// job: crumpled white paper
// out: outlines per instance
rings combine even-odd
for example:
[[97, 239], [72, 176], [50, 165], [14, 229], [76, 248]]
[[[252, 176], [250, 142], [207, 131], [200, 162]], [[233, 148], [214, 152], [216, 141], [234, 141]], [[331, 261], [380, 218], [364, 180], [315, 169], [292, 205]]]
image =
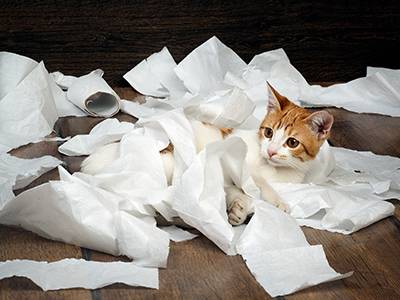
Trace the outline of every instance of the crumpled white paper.
[[[178, 99], [166, 89], [159, 93], [160, 89], [145, 83], [144, 94], [166, 98], [155, 100], [147, 97], [149, 103], [130, 105], [124, 111], [139, 118], [139, 124], [150, 119], [156, 120], [181, 107], [186, 116], [222, 127], [258, 128], [258, 121], [266, 114], [267, 80], [280, 92], [299, 104], [316, 105], [321, 104], [342, 106], [349, 109], [388, 113], [395, 111], [379, 102], [385, 111], [377, 110], [377, 99], [371, 96], [368, 103], [359, 100], [371, 95], [364, 95], [363, 86], [370, 81], [362, 79], [355, 87], [338, 85], [330, 88], [311, 87], [298, 71], [293, 67], [282, 48], [256, 55], [248, 66], [231, 50], [214, 37], [198, 47], [176, 66], [162, 64], [170, 67], [169, 73], [175, 72], [188, 91], [184, 96]], [[298, 223], [316, 228], [348, 234], [393, 214], [393, 205], [382, 200], [388, 195], [397, 195], [397, 169], [389, 158], [361, 154], [355, 151], [332, 148], [325, 144], [317, 158], [314, 169], [319, 171], [307, 176], [308, 183], [298, 185], [273, 184], [288, 203]], [[211, 145], [191, 159], [191, 163], [183, 167], [184, 171], [174, 183], [172, 190], [172, 207], [185, 222], [195, 227], [227, 253], [235, 254], [234, 244], [235, 232], [226, 221], [225, 202], [222, 188], [221, 163], [229, 156], [228, 148], [236, 149], [232, 155], [235, 167], [228, 168], [231, 176], [237, 176], [244, 170], [241, 161], [246, 152], [238, 141], [228, 139]], [[321, 246], [309, 246], [298, 227], [291, 221], [292, 227], [280, 231], [282, 236], [300, 233], [304, 243], [296, 243], [288, 247], [274, 247], [276, 236], [271, 238], [271, 248], [267, 253], [273, 255], [272, 260], [260, 252], [252, 255], [241, 249], [251, 270], [272, 295], [286, 294], [311, 285], [344, 277], [330, 269]], [[289, 264], [302, 262], [313, 267], [314, 272], [292, 278], [289, 284], [278, 275], [286, 272], [296, 274], [296, 268], [292, 269]], [[257, 199], [257, 192], [246, 174], [242, 174], [235, 184]], [[163, 135], [161, 126], [153, 125], [149, 131], [163, 147], [171, 140]], [[135, 67], [128, 73], [144, 82], [151, 81], [151, 74]], [[282, 262], [282, 268], [272, 268], [275, 258], [285, 251], [293, 262]], [[372, 165], [381, 164], [380, 160], [391, 165], [387, 172], [382, 168], [359, 168], [363, 164], [368, 165], [372, 159]], [[262, 241], [262, 236], [256, 233], [257, 226], [247, 226], [245, 236], [255, 236]], [[232, 112], [240, 111], [243, 115], [232, 115], [226, 105], [235, 100], [244, 107], [233, 106]], [[136, 90], [143, 88], [139, 81], [129, 81]], [[157, 65], [151, 65], [153, 74], [157, 73]], [[382, 98], [387, 96], [381, 89], [378, 93]], [[226, 120], [222, 117], [229, 112], [231, 119]], [[365, 174], [355, 174], [356, 167]], [[333, 158], [337, 153], [337, 168]], [[344, 97], [346, 90], [352, 91]], [[223, 101], [227, 94], [229, 101]], [[335, 98], [335, 92], [341, 99]], [[350, 165], [345, 164], [351, 159]], [[188, 138], [186, 144], [191, 144]]]
[[0, 52], [0, 109], [2, 113], [0, 120], [0, 152], [6, 152], [9, 150], [31, 142], [35, 142], [52, 132], [54, 123], [59, 116], [74, 115], [82, 116], [85, 114], [65, 98], [65, 94], [56, 84], [45, 68], [43, 62], [38, 63], [33, 60], [23, 56], [7, 52]]
[[255, 213], [240, 238], [236, 246], [237, 250], [243, 257], [248, 267], [257, 280], [272, 297], [289, 294], [301, 289], [321, 283], [348, 277], [352, 275], [352, 272], [341, 274], [334, 271], [328, 264], [325, 254], [321, 245], [309, 245], [303, 233], [296, 223], [296, 221], [287, 214], [267, 203], [262, 201], [255, 202]]
[[147, 96], [145, 104], [140, 104], [136, 102], [124, 100], [121, 100], [121, 111], [131, 115], [137, 118], [144, 118], [151, 117], [154, 115], [162, 114], [164, 112], [174, 109], [174, 106], [165, 101], [156, 98], [148, 97]]
[[182, 175], [174, 190], [172, 206], [181, 218], [188, 224], [196, 228], [211, 240], [227, 254], [236, 254], [231, 251], [234, 232], [228, 221], [224, 188], [224, 176], [222, 166], [236, 185], [252, 196], [257, 196], [257, 189], [244, 168], [244, 159], [247, 149], [245, 144], [239, 137], [232, 137], [225, 140], [207, 145], [195, 158], [193, 162]]
[[[29, 58], [16, 54], [8, 52], [0, 52], [0, 99], [10, 92], [37, 66], [37, 62]], [[9, 67], [12, 66], [12, 68]]]
[[16, 87], [5, 95], [0, 101], [0, 109], [1, 113], [0, 124], [0, 149], [9, 150], [28, 143], [36, 141], [52, 132], [54, 124], [58, 117], [57, 112], [49, 82], [49, 77], [43, 63], [39, 63]]
[[376, 155], [372, 152], [360, 151], [354, 151], [343, 148], [331, 147], [336, 160], [336, 167], [333, 173], [329, 175], [329, 179], [340, 185], [347, 185], [357, 183], [368, 183], [376, 194], [382, 194], [390, 190], [397, 191], [397, 197], [400, 197], [400, 158], [383, 155]]
[[73, 174], [91, 185], [101, 188], [130, 200], [131, 205], [135, 206], [135, 210], [144, 215], [154, 215], [156, 211], [151, 207], [156, 207], [159, 212], [167, 219], [176, 215], [169, 208], [168, 200], [170, 196], [170, 191], [161, 158], [157, 141], [154, 137], [144, 135], [142, 128], [138, 128], [124, 136], [119, 144], [118, 149], [119, 156], [116, 160], [112, 160], [101, 169], [98, 174], [93, 176], [81, 173]]
[[390, 202], [382, 201], [382, 198], [375, 196], [369, 187], [364, 184], [353, 185], [344, 188], [335, 186], [326, 186], [307, 184], [272, 184], [281, 196], [289, 205], [292, 217], [295, 217], [299, 224], [315, 228], [320, 229], [347, 234], [354, 232], [393, 214], [395, 208]]
[[[166, 62], [152, 65], [152, 73], [146, 72], [141, 68], [134, 68], [128, 74], [133, 77], [142, 79], [139, 81], [128, 81], [135, 89], [140, 91], [142, 87], [146, 87], [142, 94], [160, 97], [167, 97], [170, 102], [183, 103], [189, 99], [198, 96], [204, 100], [214, 97], [214, 102], [218, 104], [218, 94], [225, 93], [236, 87], [257, 105], [253, 116], [259, 119], [264, 115], [266, 93], [265, 82], [269, 81], [279, 92], [299, 104], [310, 106], [335, 106], [358, 112], [377, 113], [400, 117], [400, 70], [393, 70], [381, 68], [369, 68], [366, 77], [359, 78], [344, 84], [336, 84], [329, 87], [310, 86], [301, 74], [291, 64], [289, 59], [283, 49], [268, 51], [255, 56], [248, 65], [232, 50], [219, 41], [216, 37], [213, 37], [194, 50], [181, 62], [177, 65], [165, 63], [170, 59], [158, 53], [158, 60]], [[168, 78], [176, 84], [183, 82], [188, 92], [184, 97], [185, 101], [177, 101], [175, 94], [169, 93], [168, 89], [164, 89], [162, 93], [158, 93], [157, 87], [149, 84], [157, 72], [175, 73], [179, 79], [172, 75]], [[251, 126], [255, 126], [253, 119]]]
[[98, 124], [91, 130], [89, 134], [81, 135], [77, 135], [67, 141], [58, 148], [58, 151], [66, 155], [73, 156], [88, 155], [95, 151], [99, 147], [120, 140], [124, 135], [128, 133], [134, 129], [134, 124], [127, 122], [121, 122], [117, 119], [113, 118], [111, 119], [107, 119], [103, 121]]
[[116, 255], [125, 255], [133, 259], [136, 265], [156, 267], [165, 267], [169, 251], [169, 235], [156, 227], [154, 218], [142, 215], [136, 211], [134, 206], [130, 204], [129, 200], [100, 188], [91, 186], [77, 177], [71, 175], [61, 167], [59, 167], [60, 181], [51, 181], [28, 190], [20, 194], [14, 199], [6, 203], [0, 213], [0, 223], [8, 225], [17, 225], [45, 237]]
[[24, 188], [41, 175], [63, 163], [58, 159], [51, 156], [44, 156], [39, 158], [29, 159], [23, 159], [12, 156], [6, 153], [2, 153], [0, 156], [0, 211], [6, 202], [12, 200], [15, 196], [12, 189], [17, 189]]
[[186, 231], [174, 225], [170, 225], [172, 226], [160, 227], [160, 229], [168, 233], [171, 241], [178, 242], [187, 241], [196, 238], [198, 235], [190, 233], [189, 231]]
[[[186, 93], [186, 89], [173, 70], [176, 66], [176, 63], [166, 47], [165, 47], [159, 52], [153, 54], [145, 60], [144, 60], [123, 76], [132, 86], [136, 87], [137, 91], [145, 95], [150, 95], [156, 97], [164, 97], [172, 94], [177, 97], [181, 97]], [[148, 80], [148, 78], [152, 78], [152, 80]], [[141, 75], [145, 74], [145, 76]]]
[[64, 259], [59, 261], [49, 263], [44, 261], [19, 260], [15, 260], [0, 262], [0, 279], [16, 276], [29, 278], [37, 285], [45, 291], [72, 288], [80, 288], [93, 289], [100, 288], [115, 283], [123, 283], [132, 286], [139, 286], [158, 289], [158, 268], [146, 268], [137, 266], [133, 263], [119, 262], [106, 262], [88, 261], [81, 259]]
[[[233, 77], [238, 76], [245, 70], [246, 65], [235, 52], [220, 42], [217, 38], [213, 37], [190, 53], [184, 60], [177, 65], [170, 62], [172, 58], [165, 47], [160, 53], [154, 54], [147, 59], [151, 60], [156, 54], [157, 64], [151, 64], [151, 72], [142, 66], [150, 64], [144, 61], [123, 76], [135, 89], [147, 95], [161, 97], [169, 97], [161, 109], [154, 109], [154, 102], [144, 105], [142, 110], [130, 104], [126, 112], [138, 117], [143, 116], [143, 110], [149, 118], [163, 112], [167, 104], [174, 108], [184, 108], [187, 115], [202, 121], [222, 127], [237, 127], [250, 117], [255, 107], [254, 101], [258, 100], [257, 93], [234, 86], [229, 82], [229, 77], [226, 81], [224, 76]], [[163, 85], [159, 82], [155, 85], [150, 84], [156, 82], [154, 74], [169, 74], [168, 86], [179, 86], [179, 89], [165, 88], [160, 92]], [[182, 81], [186, 90], [182, 90]], [[156, 105], [160, 106], [161, 100]]]
[[[379, 70], [372, 70], [368, 80], [329, 88], [311, 87], [292, 65], [282, 49], [259, 54], [247, 65], [231, 50], [214, 37], [197, 48], [177, 65], [166, 48], [144, 61], [124, 76], [134, 88], [145, 94], [165, 99], [149, 98], [147, 103], [140, 105], [122, 101], [122, 109], [140, 118], [135, 126], [125, 131], [119, 130], [122, 123], [102, 124], [93, 132], [83, 138], [89, 146], [82, 147], [81, 138], [72, 139], [63, 147], [74, 146], [70, 153], [91, 153], [99, 146], [122, 139], [116, 149], [118, 156], [117, 160], [108, 162], [97, 175], [78, 173], [71, 175], [59, 166], [61, 180], [47, 183], [27, 191], [8, 202], [0, 212], [0, 223], [18, 225], [46, 237], [117, 255], [125, 254], [140, 266], [165, 267], [168, 255], [170, 234], [156, 227], [154, 214], [159, 211], [167, 220], [177, 215], [200, 231], [228, 254], [240, 253], [256, 278], [271, 295], [284, 295], [312, 285], [349, 276], [337, 273], [329, 266], [321, 246], [309, 246], [295, 220], [265, 202], [257, 202], [255, 214], [249, 225], [234, 228], [227, 222], [223, 170], [247, 195], [259, 200], [259, 192], [245, 167], [246, 144], [238, 137], [231, 137], [208, 145], [198, 154], [189, 117], [223, 127], [257, 128], [259, 120], [265, 113], [266, 79], [280, 92], [299, 103], [306, 104], [331, 104], [358, 109], [375, 110], [378, 96], [389, 97], [380, 112], [393, 108], [394, 102], [386, 91], [393, 91], [394, 74]], [[390, 158], [337, 149], [338, 167], [332, 171], [330, 147], [326, 143], [317, 160], [322, 166], [316, 177], [308, 177], [310, 183], [296, 185], [274, 184], [283, 199], [287, 201], [298, 224], [344, 233], [353, 232], [393, 213], [393, 205], [381, 200], [390, 195], [398, 195], [397, 161]], [[175, 170], [172, 185], [168, 186], [160, 153], [170, 142], [174, 145]], [[365, 102], [359, 103], [363, 85], [372, 81], [381, 88]], [[74, 84], [77, 79], [59, 76], [61, 86], [67, 87]], [[336, 95], [347, 95], [345, 103], [335, 100]], [[391, 168], [373, 168], [372, 164], [383, 164]], [[376, 74], [385, 73], [384, 80]], [[104, 134], [104, 127], [112, 134]], [[362, 167], [372, 162], [370, 167]]]
[[377, 71], [369, 74], [365, 77], [359, 78], [344, 84], [338, 84], [324, 88], [317, 86], [311, 86], [310, 89], [311, 96], [306, 96], [299, 98], [307, 105], [333, 106], [342, 107], [348, 110], [363, 113], [375, 113], [400, 117], [400, 88], [399, 84], [400, 76], [400, 70], [393, 71], [393, 70], [388, 71], [383, 69]]

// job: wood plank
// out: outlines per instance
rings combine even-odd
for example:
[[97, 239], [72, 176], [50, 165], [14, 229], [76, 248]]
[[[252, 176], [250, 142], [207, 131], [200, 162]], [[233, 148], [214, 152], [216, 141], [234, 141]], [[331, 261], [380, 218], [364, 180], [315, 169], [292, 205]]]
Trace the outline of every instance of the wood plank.
[[360, 114], [336, 108], [329, 108], [328, 111], [331, 112], [335, 119], [332, 130], [331, 136], [329, 140], [332, 145], [356, 150], [371, 151], [377, 154], [395, 156], [400, 157], [400, 117], [393, 117], [375, 114]]
[[[101, 289], [99, 292], [101, 299], [142, 299], [146, 298], [157, 299], [267, 299], [271, 299], [261, 286], [256, 282], [251, 274], [248, 270], [240, 256], [228, 256], [216, 247], [213, 243], [203, 236], [201, 236], [190, 241], [177, 243], [171, 242], [170, 251], [167, 268], [160, 270], [160, 290], [152, 290], [128, 287], [121, 285], [115, 285]], [[93, 251], [92, 259], [97, 260], [113, 260], [113, 257]]]
[[[56, 261], [65, 258], [82, 258], [81, 249], [75, 246], [42, 238], [37, 235], [22, 229], [8, 227], [0, 225], [0, 261], [15, 259], [29, 259], [43, 261]], [[18, 277], [6, 279], [0, 281], [0, 300], [17, 299], [65, 299], [78, 300], [91, 299], [91, 294], [89, 290], [77, 289], [44, 292], [30, 280]]]
[[[83, 258], [80, 247], [75, 246], [42, 238], [35, 234], [19, 228], [0, 225], [0, 261], [15, 259], [29, 259], [43, 261], [56, 261], [65, 258]], [[43, 292], [39, 287], [29, 280], [25, 278], [8, 278], [0, 281], [0, 299], [43, 299], [43, 298], [80, 300], [87, 299], [91, 299], [91, 295], [90, 291], [81, 289]], [[57, 149], [57, 142], [38, 142], [40, 143], [25, 145], [10, 152], [14, 155], [21, 158], [33, 158], [45, 155], [51, 155], [60, 158]], [[25, 190], [51, 180], [59, 179], [57, 170], [55, 169], [41, 176], [25, 188], [14, 192], [17, 194]]]
[[167, 45], [177, 61], [181, 60], [194, 48], [215, 34], [247, 62], [256, 54], [281, 47], [285, 49], [292, 62], [309, 81], [347, 81], [365, 75], [365, 66], [369, 65], [396, 68], [400, 68], [400, 60], [398, 54], [400, 47], [400, 8], [397, 1], [354, 1], [338, 0], [334, 2], [314, 1], [287, 1], [257, 0], [249, 2], [237, 1], [182, 1], [174, 4], [151, 0], [135, 3], [116, 1], [84, 1], [52, 2], [41, 0], [16, 2], [0, 0], [0, 49], [16, 52], [45, 62], [50, 71], [58, 70], [75, 75], [81, 75], [99, 67], [105, 69], [105, 78], [114, 85], [127, 85], [121, 76], [142, 60]]

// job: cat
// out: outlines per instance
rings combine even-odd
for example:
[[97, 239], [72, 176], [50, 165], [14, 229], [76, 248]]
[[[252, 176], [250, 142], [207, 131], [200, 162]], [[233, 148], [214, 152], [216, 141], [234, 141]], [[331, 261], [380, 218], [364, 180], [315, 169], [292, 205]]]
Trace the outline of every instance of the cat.
[[[271, 182], [281, 182], [302, 183], [310, 167], [310, 163], [317, 155], [321, 146], [329, 136], [333, 121], [333, 116], [326, 111], [310, 112], [296, 105], [288, 99], [277, 92], [271, 85], [267, 84], [269, 91], [266, 114], [260, 125], [258, 130], [248, 130], [224, 128], [220, 128], [195, 120], [190, 121], [193, 128], [197, 152], [200, 152], [209, 143], [221, 140], [230, 136], [238, 136], [246, 143], [248, 150], [245, 161], [251, 176], [261, 193], [263, 200], [267, 201], [288, 213], [288, 207], [270, 185]], [[231, 182], [229, 178], [225, 178], [225, 187], [228, 220], [231, 225], [241, 225], [250, 213], [251, 198]], [[114, 143], [102, 147], [92, 154], [82, 162], [81, 171], [88, 174], [97, 174], [107, 165], [113, 162], [118, 157], [119, 143]], [[173, 144], [161, 151], [161, 155], [168, 183], [171, 183], [174, 167]]]

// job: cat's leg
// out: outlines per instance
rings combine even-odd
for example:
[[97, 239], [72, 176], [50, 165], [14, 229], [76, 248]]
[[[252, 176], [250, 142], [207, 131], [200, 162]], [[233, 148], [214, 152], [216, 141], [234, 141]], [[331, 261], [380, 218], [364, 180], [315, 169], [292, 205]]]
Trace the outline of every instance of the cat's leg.
[[233, 185], [230, 185], [225, 187], [226, 198], [228, 215], [228, 220], [230, 224], [235, 225], [239, 225], [243, 223], [246, 219], [250, 211], [251, 198], [247, 195], [240, 189]]
[[119, 156], [119, 143], [112, 143], [107, 145], [103, 146], [98, 149], [84, 160], [81, 165], [81, 172], [88, 174], [93, 175], [100, 173], [105, 167], [115, 161]]
[[261, 176], [257, 175], [253, 175], [252, 177], [255, 183], [261, 191], [261, 195], [263, 200], [268, 202], [285, 212], [289, 212], [289, 209], [287, 205], [281, 198], [273, 188], [268, 184], [266, 179], [265, 179]]
[[[98, 149], [84, 160], [81, 165], [81, 172], [88, 174], [93, 175], [99, 174], [104, 168], [112, 163], [119, 158], [119, 143], [112, 143], [107, 145], [103, 146]], [[172, 181], [173, 174], [175, 163], [173, 155], [173, 151], [169, 148], [166, 148], [160, 153], [164, 169], [168, 184], [170, 185]]]

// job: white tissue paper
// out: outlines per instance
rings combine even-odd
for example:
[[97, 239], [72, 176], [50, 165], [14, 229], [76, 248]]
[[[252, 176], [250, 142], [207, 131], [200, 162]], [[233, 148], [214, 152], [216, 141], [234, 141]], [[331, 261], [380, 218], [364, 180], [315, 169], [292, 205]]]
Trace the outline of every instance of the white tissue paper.
[[37, 62], [27, 57], [12, 53], [8, 52], [0, 52], [0, 99], [10, 92], [37, 66]]
[[91, 130], [89, 134], [77, 135], [67, 141], [58, 148], [59, 152], [69, 156], [73, 156], [88, 155], [92, 153], [101, 146], [114, 142], [119, 141], [124, 135], [128, 133], [134, 129], [134, 124], [127, 122], [121, 122], [117, 119], [113, 118], [111, 119], [107, 119], [103, 121], [98, 124]]
[[174, 109], [174, 106], [165, 101], [155, 98], [151, 97], [147, 97], [145, 103], [141, 104], [131, 101], [121, 100], [121, 111], [131, 115], [137, 118], [145, 118], [164, 113], [165, 112]]
[[196, 228], [211, 240], [227, 254], [236, 254], [231, 251], [234, 234], [232, 226], [228, 223], [228, 219], [226, 211], [226, 204], [224, 188], [224, 176], [222, 166], [227, 174], [235, 183], [239, 187], [252, 196], [257, 196], [257, 190], [244, 167], [244, 159], [247, 149], [246, 144], [239, 138], [233, 137], [222, 141], [209, 144], [196, 156], [193, 162], [182, 175], [174, 190], [172, 207], [177, 211], [179, 216], [188, 224]]
[[54, 124], [58, 117], [69, 115], [84, 115], [80, 110], [65, 98], [65, 94], [56, 84], [45, 68], [43, 62], [38, 63], [33, 60], [23, 56], [7, 52], [0, 52], [0, 110], [2, 113], [0, 120], [0, 152], [6, 152], [13, 148], [32, 142], [38, 141], [52, 132]]
[[100, 288], [115, 283], [122, 283], [132, 286], [138, 286], [158, 289], [158, 268], [145, 268], [137, 266], [133, 263], [117, 262], [104, 262], [88, 261], [81, 259], [64, 259], [59, 261], [53, 262], [22, 260], [15, 260], [0, 262], [0, 279], [16, 276], [29, 278], [37, 285], [45, 291], [72, 288], [80, 288], [93, 289]]
[[325, 254], [321, 245], [309, 245], [303, 233], [294, 220], [290, 216], [266, 202], [260, 201], [255, 202], [255, 213], [240, 238], [236, 246], [237, 250], [243, 257], [248, 267], [257, 280], [272, 297], [289, 294], [301, 289], [321, 283], [344, 278], [351, 276], [352, 272], [341, 274], [334, 271], [328, 264]]
[[382, 194], [391, 190], [397, 193], [396, 197], [400, 197], [400, 158], [383, 155], [376, 155], [372, 152], [360, 151], [354, 151], [343, 148], [331, 147], [336, 161], [336, 167], [333, 173], [329, 175], [329, 179], [340, 185], [352, 185], [357, 182], [362, 183], [368, 183], [375, 194]]
[[186, 231], [180, 228], [175, 226], [176, 225], [172, 225], [170, 226], [160, 227], [160, 229], [168, 233], [171, 241], [178, 242], [187, 241], [196, 238], [198, 235], [190, 233], [189, 231]]
[[119, 145], [119, 157], [105, 166], [99, 173], [93, 176], [77, 172], [73, 174], [93, 186], [99, 187], [110, 192], [125, 198], [133, 208], [128, 211], [136, 211], [141, 214], [151, 216], [155, 215], [155, 211], [151, 206], [157, 207], [164, 216], [164, 211], [160, 208], [167, 205], [166, 201], [168, 198], [169, 190], [160, 154], [155, 140], [149, 137], [143, 136], [142, 131], [138, 129], [123, 137]]
[[174, 150], [173, 154], [175, 160], [173, 178], [173, 183], [180, 179], [181, 175], [188, 167], [192, 162], [196, 154], [196, 146], [194, 143], [194, 136], [191, 124], [180, 108], [176, 110], [173, 110], [153, 118], [146, 118], [138, 120], [137, 125], [143, 127], [145, 136], [151, 137], [157, 141], [159, 150], [166, 148], [170, 142], [174, 145]]
[[0, 156], [0, 211], [5, 204], [5, 203], [11, 200], [15, 197], [12, 189], [17, 189], [24, 188], [37, 178], [43, 174], [61, 164], [63, 162], [52, 156], [44, 156], [39, 158], [29, 159], [23, 159], [12, 156], [6, 153], [2, 153]]
[[[259, 54], [247, 65], [230, 49], [214, 37], [197, 48], [177, 65], [166, 48], [145, 60], [123, 76], [137, 90], [149, 96], [166, 97], [161, 99], [149, 98], [143, 106], [122, 100], [122, 110], [139, 118], [135, 125], [110, 119], [98, 125], [87, 135], [73, 138], [60, 147], [60, 152], [70, 155], [89, 154], [102, 145], [120, 140], [117, 160], [110, 162], [95, 176], [77, 172], [71, 175], [59, 166], [60, 180], [49, 182], [24, 192], [6, 203], [0, 213], [0, 224], [19, 225], [42, 236], [116, 255], [128, 255], [137, 266], [166, 267], [170, 239], [181, 239], [156, 227], [154, 215], [160, 212], [168, 221], [177, 216], [201, 232], [228, 254], [241, 254], [250, 270], [263, 287], [273, 296], [287, 294], [312, 285], [349, 276], [337, 273], [329, 266], [321, 246], [309, 246], [298, 224], [346, 234], [356, 231], [393, 213], [393, 205], [381, 199], [399, 195], [398, 159], [336, 148], [324, 145], [316, 161], [319, 172], [308, 177], [309, 183], [299, 184], [273, 184], [291, 209], [292, 217], [263, 202], [256, 201], [255, 214], [248, 226], [232, 227], [228, 222], [225, 199], [223, 170], [239, 188], [256, 200], [260, 195], [244, 164], [247, 147], [240, 137], [232, 137], [208, 145], [198, 154], [189, 117], [223, 127], [257, 128], [265, 112], [267, 89], [265, 80], [269, 80], [277, 90], [300, 104], [335, 105], [358, 111], [370, 111], [396, 114], [395, 72], [373, 69], [365, 79], [329, 88], [311, 87], [291, 63], [282, 49]], [[78, 79], [54, 74], [59, 85], [68, 88], [68, 100], [75, 99], [78, 106], [91, 92], [78, 85]], [[173, 143], [175, 164], [172, 185], [168, 186], [160, 153], [169, 143]], [[94, 72], [79, 79], [90, 86], [95, 81], [101, 80], [101, 74]], [[376, 87], [375, 93], [366, 94], [366, 83]], [[77, 285], [70, 283], [63, 287]], [[72, 88], [76, 84], [76, 94]]]
[[[183, 96], [187, 91], [185, 87], [173, 71], [176, 66], [175, 61], [166, 47], [165, 47], [159, 52], [153, 54], [143, 61], [130, 71], [123, 76], [137, 91], [145, 95], [148, 95], [156, 97], [164, 97], [172, 94], [177, 97]], [[148, 80], [148, 78], [152, 78], [152, 80]]]
[[[283, 49], [268, 51], [255, 56], [247, 66], [234, 51], [222, 44], [215, 36], [195, 49], [181, 62], [174, 68], [172, 64], [162, 63], [164, 69], [169, 67], [169, 73], [174, 72], [184, 84], [188, 91], [184, 98], [200, 96], [205, 100], [219, 93], [231, 90], [235, 87], [240, 89], [256, 106], [255, 117], [259, 119], [264, 115], [265, 107], [265, 82], [269, 81], [278, 91], [298, 104], [309, 106], [337, 106], [356, 112], [377, 113], [400, 117], [400, 87], [398, 83], [400, 78], [400, 70], [393, 70], [381, 68], [370, 68], [366, 77], [359, 78], [344, 84], [338, 84], [327, 87], [323, 87], [315, 85], [310, 86], [301, 74], [291, 64], [289, 59]], [[141, 82], [127, 80], [136, 90], [140, 90], [142, 82], [146, 82], [146, 89], [142, 94], [160, 97], [167, 97], [171, 100], [176, 100], [174, 95], [165, 90], [160, 95], [155, 87], [149, 86], [148, 82], [154, 82], [152, 74], [145, 72], [140, 68], [135, 68], [127, 73], [136, 78], [141, 78]], [[153, 73], [159, 72], [158, 65], [152, 65]], [[180, 82], [174, 76], [169, 77], [175, 79], [176, 85]]]
[[16, 87], [5, 95], [0, 101], [0, 109], [1, 113], [0, 124], [0, 149], [7, 151], [25, 144], [36, 141], [52, 132], [54, 124], [58, 116], [49, 82], [49, 77], [43, 63], [39, 63]]
[[76, 176], [72, 176], [60, 166], [60, 181], [51, 181], [21, 193], [14, 199], [6, 203], [0, 213], [0, 223], [8, 225], [17, 225], [45, 237], [116, 255], [125, 255], [133, 259], [136, 265], [156, 267], [165, 267], [169, 251], [169, 235], [155, 226], [154, 218], [141, 215], [130, 205], [128, 200], [98, 187], [91, 186]]
[[343, 188], [335, 186], [328, 186], [308, 184], [292, 184], [274, 183], [272, 185], [289, 206], [291, 215], [297, 220], [300, 225], [304, 225], [318, 229], [320, 229], [347, 234], [354, 232], [393, 214], [395, 208], [391, 203], [384, 201], [380, 198], [374, 195], [370, 188], [363, 185], [354, 185], [348, 188]]
[[[160, 90], [147, 84], [145, 94], [166, 98], [154, 100], [148, 97], [150, 103], [131, 105], [125, 111], [139, 118], [139, 124], [149, 119], [155, 120], [178, 108], [182, 108], [187, 116], [219, 126], [257, 128], [259, 120], [266, 114], [265, 100], [267, 96], [266, 79], [278, 90], [299, 104], [316, 105], [335, 105], [358, 111], [393, 113], [392, 106], [379, 104], [385, 111], [376, 110], [377, 100], [370, 95], [364, 95], [363, 86], [369, 83], [369, 79], [361, 79], [354, 91], [345, 96], [345, 104], [341, 103], [345, 90], [354, 88], [338, 85], [329, 89], [311, 86], [293, 66], [282, 49], [266, 52], [258, 55], [247, 65], [231, 50], [214, 37], [198, 47], [176, 67], [171, 69], [184, 84], [188, 91], [182, 99], [177, 99], [165, 88], [161, 94], [157, 94]], [[289, 205], [293, 215], [299, 224], [346, 234], [356, 231], [394, 213], [393, 205], [381, 200], [397, 194], [397, 167], [390, 158], [363, 154], [355, 151], [332, 148], [326, 143], [315, 161], [319, 172], [307, 177], [309, 183], [299, 185], [273, 184]], [[230, 146], [222, 145], [230, 139], [208, 146], [194, 158], [173, 186], [172, 207], [185, 222], [195, 227], [227, 253], [234, 254], [234, 230], [227, 222], [221, 176], [221, 157], [230, 157], [224, 151], [234, 147], [235, 165], [233, 175], [243, 169], [240, 160], [245, 155], [239, 143], [230, 141]], [[279, 278], [279, 268], [272, 268], [273, 260], [266, 265], [256, 260], [257, 254], [244, 256], [251, 270], [272, 295], [283, 295], [311, 285], [344, 277], [330, 269], [321, 246], [309, 246], [301, 232], [304, 243], [298, 243], [284, 249], [277, 247], [270, 248], [268, 253], [277, 257], [283, 250], [297, 263], [311, 264], [315, 271], [292, 279], [290, 283]], [[236, 184], [257, 199], [257, 191], [244, 173]], [[161, 126], [153, 125], [148, 130], [163, 147], [171, 140], [163, 135]], [[222, 117], [230, 112], [226, 105], [231, 102], [222, 100], [229, 94], [230, 100], [246, 107], [233, 106], [232, 112], [241, 111], [243, 115], [230, 115], [230, 119]], [[135, 67], [129, 74], [146, 82], [151, 81], [151, 75]], [[389, 167], [361, 169], [359, 165], [369, 165], [371, 160], [376, 164], [388, 163]], [[283, 233], [289, 236], [300, 231], [295, 224]], [[135, 89], [140, 90], [142, 85], [137, 81], [129, 81]], [[256, 235], [254, 227], [248, 227], [247, 235]], [[382, 89], [378, 90], [380, 97], [387, 97]], [[273, 273], [278, 273], [275, 277], [267, 274], [268, 268]], [[360, 98], [370, 97], [366, 105]], [[152, 72], [157, 73], [157, 65], [153, 65]], [[286, 271], [296, 273], [286, 262], [289, 266]], [[357, 174], [354, 170], [362, 171], [362, 175]], [[333, 156], [337, 156], [337, 168]], [[338, 101], [335, 96], [336, 92], [340, 96]], [[190, 144], [190, 137], [185, 144]]]

